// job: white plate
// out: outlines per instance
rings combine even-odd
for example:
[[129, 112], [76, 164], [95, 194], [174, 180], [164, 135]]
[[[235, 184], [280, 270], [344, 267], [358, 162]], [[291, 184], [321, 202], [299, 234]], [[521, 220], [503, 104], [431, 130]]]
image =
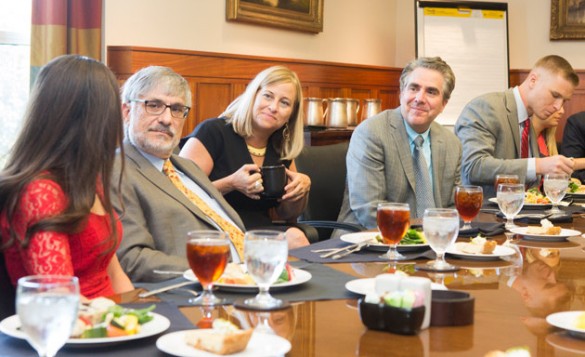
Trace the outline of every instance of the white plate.
[[[380, 233], [378, 232], [373, 232], [361, 232], [345, 234], [340, 237], [342, 241], [354, 244], [360, 243], [364, 241], [373, 240], [376, 238], [374, 237]], [[429, 248], [429, 244], [424, 244], [402, 245], [399, 244], [397, 247], [398, 251], [403, 252], [416, 251]], [[375, 242], [369, 244], [365, 249], [376, 251], [386, 252], [388, 250], [389, 246], [386, 244]]]
[[550, 324], [556, 327], [566, 330], [570, 335], [581, 338], [585, 338], [585, 329], [581, 329], [576, 327], [576, 320], [579, 315], [585, 314], [585, 311], [565, 311], [551, 314], [546, 317], [546, 321]]
[[[375, 293], [375, 278], [364, 278], [360, 279], [355, 279], [350, 281], [345, 284], [345, 288], [349, 291], [355, 293], [355, 294], [366, 295], [369, 293]], [[445, 287], [439, 284], [431, 282], [431, 290], [445, 290]]]
[[[270, 287], [270, 291], [273, 291], [281, 289], [302, 284], [308, 281], [312, 278], [312, 274], [309, 272], [301, 269], [293, 268], [293, 280], [273, 285]], [[233, 284], [215, 283], [213, 286], [225, 291], [244, 292], [257, 292], [259, 288], [255, 285]], [[195, 275], [191, 269], [184, 271], [183, 277], [186, 279], [195, 282], [199, 282]]]
[[[550, 208], [553, 206], [549, 203], [545, 204], [538, 204], [524, 203], [523, 208], [540, 208], [547, 209], [545, 208]], [[570, 202], [566, 201], [561, 201], [558, 206], [569, 206]], [[497, 198], [493, 197], [488, 199], [488, 201], [493, 203], [498, 204]]]
[[470, 243], [460, 242], [456, 242], [452, 247], [445, 252], [449, 254], [454, 257], [470, 260], [480, 260], [484, 261], [491, 260], [497, 260], [502, 257], [516, 254], [516, 251], [512, 248], [500, 245], [497, 245], [492, 254], [473, 254], [462, 252], [460, 248], [462, 244], [472, 244]]
[[[283, 355], [291, 350], [291, 345], [289, 341], [281, 337], [274, 335], [254, 332], [245, 350], [241, 352], [229, 355], [231, 357], [265, 357]], [[185, 357], [211, 357], [219, 355], [197, 349], [188, 345], [185, 341], [185, 333], [190, 332], [198, 333], [205, 330], [199, 329], [197, 330], [184, 330], [166, 334], [158, 338], [156, 345], [159, 350], [174, 356]]]
[[[78, 338], [71, 338], [67, 340], [66, 345], [71, 347], [72, 346], [100, 345], [112, 344], [149, 337], [165, 331], [169, 328], [170, 322], [166, 317], [156, 313], [151, 313], [154, 319], [142, 325], [139, 333], [132, 335], [116, 337], [94, 338], [88, 338], [84, 339]], [[0, 331], [9, 336], [20, 339], [26, 339], [26, 336], [24, 332], [20, 330], [21, 323], [17, 314], [4, 319], [0, 323]]]
[[561, 229], [560, 235], [545, 235], [531, 234], [527, 234], [528, 227], [517, 227], [509, 230], [513, 233], [523, 235], [525, 239], [529, 240], [550, 241], [563, 241], [569, 237], [581, 235], [581, 232], [577, 230], [565, 229]]

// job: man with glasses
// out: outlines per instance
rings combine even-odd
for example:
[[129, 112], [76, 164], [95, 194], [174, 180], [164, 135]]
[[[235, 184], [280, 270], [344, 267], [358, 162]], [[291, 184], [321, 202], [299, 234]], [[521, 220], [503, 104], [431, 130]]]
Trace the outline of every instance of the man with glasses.
[[[115, 191], [113, 197], [121, 197], [123, 202], [115, 199], [113, 203], [120, 214], [124, 230], [124, 235], [117, 253], [123, 268], [133, 281], [151, 281], [168, 279], [167, 275], [156, 274], [154, 270], [188, 270], [186, 255], [187, 232], [200, 229], [223, 230], [242, 238], [244, 226], [239, 217], [201, 170], [191, 161], [172, 154], [181, 136], [183, 126], [191, 106], [191, 94], [188, 83], [183, 77], [167, 67], [151, 66], [140, 70], [128, 79], [123, 86], [122, 107], [127, 136], [124, 143], [125, 161], [119, 157], [115, 165], [126, 165], [120, 193]], [[234, 248], [241, 248], [233, 241], [232, 257], [237, 260], [238, 252]]]

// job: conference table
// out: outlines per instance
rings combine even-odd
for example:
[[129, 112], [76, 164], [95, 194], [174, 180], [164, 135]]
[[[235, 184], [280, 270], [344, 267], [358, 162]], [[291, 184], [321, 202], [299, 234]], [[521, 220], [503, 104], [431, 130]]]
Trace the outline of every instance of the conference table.
[[[184, 280], [181, 276], [160, 283], [142, 284], [134, 291], [114, 297], [118, 303], [140, 304], [157, 304], [157, 310], [171, 321], [171, 328], [161, 334], [195, 328], [205, 322], [203, 315], [210, 312], [213, 317], [223, 317], [245, 327], [252, 327], [265, 318], [276, 334], [290, 341], [292, 348], [285, 356], [483, 356], [490, 351], [522, 346], [530, 350], [531, 356], [571, 356], [585, 353], [585, 339], [576, 338], [566, 330], [549, 325], [545, 316], [560, 311], [585, 311], [585, 253], [583, 249], [584, 238], [580, 234], [556, 242], [529, 240], [509, 233], [489, 236], [500, 244], [507, 242], [517, 253], [505, 260], [480, 261], [447, 257], [449, 262], [462, 268], [458, 271], [441, 274], [416, 270], [414, 265], [427, 263], [427, 258], [419, 254], [418, 259], [395, 263], [376, 261], [375, 253], [364, 251], [352, 254], [338, 262], [321, 263], [299, 258], [308, 256], [310, 251], [307, 247], [303, 254], [292, 254], [290, 264], [312, 274], [312, 278], [304, 284], [274, 291], [274, 296], [287, 299], [291, 305], [285, 309], [269, 312], [256, 312], [239, 309], [230, 304], [207, 311], [188, 303], [189, 295], [186, 291], [169, 292], [144, 299], [137, 297], [140, 292]], [[357, 301], [362, 296], [346, 289], [345, 284], [356, 279], [368, 279], [383, 273], [391, 273], [400, 270], [411, 275], [429, 277], [438, 287], [469, 293], [474, 299], [473, 323], [461, 326], [432, 326], [414, 335], [402, 335], [368, 329], [361, 323]], [[65, 346], [57, 356], [169, 356], [156, 348], [157, 335], [148, 338], [104, 346], [91, 346], [84, 348]], [[26, 342], [0, 334], [0, 356], [35, 356]], [[581, 208], [573, 208], [571, 216], [563, 223], [556, 223], [564, 228], [585, 232], [585, 219]], [[238, 302], [255, 294], [218, 290], [216, 294], [231, 302]], [[495, 207], [489, 207], [473, 221], [488, 223], [503, 222], [495, 214]], [[348, 244], [340, 241], [319, 242], [320, 246]], [[199, 290], [200, 286], [193, 284], [191, 288]], [[460, 236], [459, 241], [469, 240]], [[527, 225], [519, 220], [518, 225]]]

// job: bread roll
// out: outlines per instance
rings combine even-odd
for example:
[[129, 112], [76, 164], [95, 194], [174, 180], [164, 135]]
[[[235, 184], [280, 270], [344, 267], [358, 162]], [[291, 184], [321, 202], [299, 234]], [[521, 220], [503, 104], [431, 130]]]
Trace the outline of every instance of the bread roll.
[[526, 234], [533, 235], [560, 235], [561, 231], [561, 227], [555, 226], [551, 226], [553, 227], [528, 227]]
[[236, 353], [245, 350], [252, 335], [253, 329], [241, 330], [230, 322], [223, 319], [214, 320], [212, 329], [199, 330], [186, 333], [185, 339], [188, 344], [202, 350], [221, 355], [226, 355]]

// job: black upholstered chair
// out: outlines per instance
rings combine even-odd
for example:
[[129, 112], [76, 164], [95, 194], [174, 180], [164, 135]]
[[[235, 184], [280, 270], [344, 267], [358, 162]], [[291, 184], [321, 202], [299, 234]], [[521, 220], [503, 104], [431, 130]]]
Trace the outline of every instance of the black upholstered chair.
[[4, 318], [15, 314], [15, 289], [10, 280], [5, 264], [4, 252], [0, 251], [0, 287], [1, 291], [0, 296], [0, 320], [4, 319]]
[[361, 230], [361, 226], [337, 221], [344, 195], [346, 176], [346, 168], [345, 159], [349, 143], [344, 142], [335, 144], [320, 146], [307, 146], [295, 160], [297, 170], [308, 175], [311, 179], [311, 188], [308, 205], [298, 223], [306, 224], [317, 228], [320, 240], [328, 239], [334, 229], [344, 230], [350, 232], [356, 232]]

